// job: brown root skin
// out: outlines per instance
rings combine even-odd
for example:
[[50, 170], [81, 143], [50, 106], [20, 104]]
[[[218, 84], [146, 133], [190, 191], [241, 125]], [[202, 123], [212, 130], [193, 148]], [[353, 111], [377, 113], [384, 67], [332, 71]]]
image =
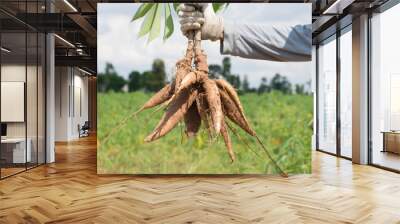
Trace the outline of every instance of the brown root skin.
[[179, 61], [178, 61], [176, 65], [175, 86], [175, 87], [174, 91], [176, 92], [179, 88], [181, 84], [182, 80], [191, 70], [190, 61], [186, 60], [187, 59], [183, 59]]
[[163, 117], [153, 132], [145, 138], [145, 142], [150, 142], [162, 137], [172, 130], [183, 118], [185, 113], [186, 113], [195, 100], [197, 96], [197, 90], [192, 91], [187, 89], [180, 93], [178, 97], [172, 101]]
[[210, 79], [206, 79], [204, 80], [203, 81], [203, 88], [204, 88], [207, 101], [209, 107], [209, 111], [211, 116], [211, 118], [213, 125], [213, 130], [216, 134], [220, 133], [222, 120], [223, 118], [223, 114], [222, 110], [221, 101], [218, 88], [214, 81]]
[[187, 137], [193, 137], [196, 135], [200, 128], [201, 122], [201, 118], [199, 113], [197, 109], [197, 105], [194, 103], [193, 103], [188, 110], [184, 116], [185, 127], [185, 132]]
[[186, 60], [189, 64], [190, 65], [192, 60], [194, 56], [194, 46], [193, 41], [189, 41], [188, 46], [186, 52], [185, 58]]
[[195, 84], [202, 81], [207, 78], [207, 75], [203, 72], [193, 71], [195, 72], [191, 72], [185, 76], [181, 83], [180, 87], [177, 89], [173, 95], [166, 103], [168, 105], [184, 90], [190, 88]]
[[220, 89], [223, 89], [228, 94], [239, 110], [239, 111], [242, 116], [246, 121], [248, 124], [248, 122], [244, 113], [244, 110], [241, 103], [238, 95], [235, 89], [230, 83], [223, 79], [216, 79], [215, 81]]
[[128, 120], [134, 117], [139, 113], [144, 110], [147, 109], [154, 107], [166, 102], [173, 96], [173, 92], [175, 84], [175, 82], [171, 82], [173, 83], [166, 85], [154, 95], [138, 110], [132, 113], [128, 116], [118, 122], [118, 124], [114, 127], [106, 134], [101, 143], [104, 144], [108, 141], [110, 137], [124, 126], [125, 126]]
[[191, 63], [191, 59], [192, 61], [194, 54], [193, 56], [194, 52], [194, 33], [190, 33], [188, 37], [188, 42], [186, 52], [185, 58], [189, 60]]
[[[196, 99], [196, 103], [198, 111], [199, 114], [202, 120], [204, 120], [205, 119], [207, 114], [206, 114], [207, 112], [206, 111], [207, 105], [205, 105], [206, 101], [205, 103], [204, 93], [199, 93], [197, 98]], [[208, 125], [208, 123], [204, 124], [207, 125]]]
[[187, 74], [182, 80], [178, 89], [175, 93], [175, 94], [179, 94], [179, 92], [186, 88], [188, 88], [196, 83], [200, 82], [206, 78], [206, 74], [205, 74], [202, 72], [195, 71]]
[[175, 83], [176, 83], [175, 87], [175, 91], [176, 93], [181, 84], [182, 79], [190, 72], [191, 72], [192, 68], [191, 66], [194, 55], [194, 45], [193, 41], [189, 41], [188, 44], [185, 57], [177, 62], [176, 64], [176, 68]]
[[236, 129], [230, 124], [228, 123], [230, 122], [225, 121], [225, 123], [230, 131], [236, 136], [239, 140], [240, 141], [244, 144], [245, 144], [248, 149], [249, 149], [259, 157], [261, 158], [261, 155], [251, 147], [249, 142], [244, 138], [241, 137]]
[[165, 86], [149, 99], [136, 113], [138, 113], [143, 110], [151, 108], [165, 102], [171, 98], [173, 94], [173, 88], [175, 84], [174, 81], [172, 84], [168, 84]]
[[225, 90], [221, 89], [219, 89], [221, 100], [223, 107], [224, 113], [227, 117], [241, 128], [246, 131], [249, 135], [254, 136], [256, 135], [255, 131], [253, 130], [247, 122], [239, 111], [239, 110], [233, 101], [226, 92]]
[[202, 50], [197, 49], [195, 50], [196, 54], [195, 59], [196, 66], [198, 71], [202, 71], [203, 72], [208, 73], [209, 70], [208, 69], [207, 56], [204, 54]]
[[186, 51], [185, 58], [186, 58], [191, 61], [194, 57], [195, 50], [194, 47], [194, 42], [193, 40], [189, 40], [188, 43]]
[[223, 138], [229, 155], [232, 163], [235, 161], [235, 153], [234, 155], [231, 139], [228, 132], [228, 128], [224, 120], [222, 120], [221, 133], [221, 134]]
[[208, 132], [209, 138], [210, 139], [213, 137], [211, 127], [212, 129], [212, 122], [208, 115], [209, 111], [209, 109], [204, 92], [200, 92], [198, 95], [198, 97], [196, 99], [196, 103], [198, 111], [202, 121], [206, 128]]
[[[145, 142], [151, 142], [164, 136], [170, 132], [180, 121], [184, 120], [186, 127], [185, 133], [189, 137], [194, 136], [199, 130], [202, 120], [207, 128], [210, 138], [216, 140], [216, 136], [221, 134], [224, 140], [229, 155], [232, 161], [236, 161], [228, 129], [233, 130], [225, 119], [227, 117], [252, 136], [256, 138], [259, 144], [273, 163], [279, 170], [282, 176], [287, 177], [287, 175], [278, 165], [247, 121], [240, 101], [235, 89], [229, 83], [224, 80], [219, 80], [215, 81], [208, 78], [208, 70], [207, 57], [200, 48], [201, 32], [196, 32], [193, 37], [189, 39], [188, 45], [185, 57], [176, 63], [176, 73], [174, 81], [163, 88], [144, 104], [140, 110], [123, 119], [120, 123], [107, 134], [104, 141], [97, 144], [100, 146], [107, 142], [111, 135], [121, 128], [131, 118], [141, 111], [155, 106], [160, 105], [157, 110], [167, 107], [167, 110], [152, 133], [145, 138]], [[195, 71], [192, 68], [192, 61], [194, 57], [196, 67]], [[237, 132], [232, 131], [235, 135]]]

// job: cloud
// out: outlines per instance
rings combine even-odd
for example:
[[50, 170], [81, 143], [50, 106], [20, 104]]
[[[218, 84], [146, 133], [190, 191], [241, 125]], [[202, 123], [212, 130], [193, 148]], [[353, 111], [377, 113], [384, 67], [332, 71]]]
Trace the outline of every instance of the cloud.
[[[187, 41], [180, 32], [178, 24], [175, 22], [175, 31], [171, 38], [164, 42], [162, 38], [158, 38], [150, 43], [147, 43], [147, 37], [140, 38], [136, 37], [141, 25], [141, 21], [131, 22], [131, 19], [139, 4], [131, 3], [103, 3], [98, 5], [98, 71], [104, 71], [105, 65], [108, 62], [112, 63], [119, 74], [127, 78], [129, 73], [134, 70], [143, 71], [151, 69], [151, 64], [155, 58], [159, 58], [163, 59], [166, 65], [166, 70], [169, 76], [172, 76], [176, 61], [183, 57], [185, 50]], [[225, 10], [221, 14], [226, 21], [242, 21], [248, 23], [300, 24], [304, 24], [311, 23], [311, 4], [297, 4], [237, 3], [232, 4]], [[291, 82], [298, 83], [304, 83], [311, 79], [311, 63], [307, 62], [296, 62], [286, 63], [247, 59], [236, 57], [231, 57], [232, 65], [231, 73], [243, 75], [247, 75], [251, 86], [257, 87], [262, 77], [267, 77], [269, 80], [274, 74], [279, 73], [288, 77]], [[202, 41], [202, 46], [208, 56], [209, 64], [220, 64], [225, 55], [221, 55], [219, 50], [220, 46], [219, 42]], [[174, 12], [173, 16], [176, 22], [176, 15]]]

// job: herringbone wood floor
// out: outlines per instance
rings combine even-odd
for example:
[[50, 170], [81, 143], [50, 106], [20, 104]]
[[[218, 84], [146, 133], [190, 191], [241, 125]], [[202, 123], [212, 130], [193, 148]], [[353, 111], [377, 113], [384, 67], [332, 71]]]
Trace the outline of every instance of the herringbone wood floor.
[[92, 137], [80, 141], [57, 145], [56, 163], [40, 167], [10, 178], [0, 181], [0, 223], [178, 223], [387, 223], [400, 223], [400, 175], [381, 170], [373, 167], [353, 165], [348, 161], [320, 153], [313, 153], [313, 174], [292, 176], [286, 179], [272, 176], [102, 176], [96, 175], [96, 139]]

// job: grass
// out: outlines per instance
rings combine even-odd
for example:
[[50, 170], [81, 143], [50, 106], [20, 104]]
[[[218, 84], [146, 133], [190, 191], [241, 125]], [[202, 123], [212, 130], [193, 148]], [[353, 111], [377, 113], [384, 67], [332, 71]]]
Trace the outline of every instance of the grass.
[[[222, 139], [218, 138], [210, 142], [206, 130], [202, 129], [195, 139], [187, 139], [183, 134], [184, 127], [182, 123], [166, 136], [152, 143], [144, 143], [143, 139], [151, 132], [158, 122], [162, 115], [162, 111], [151, 113], [155, 109], [145, 111], [129, 121], [124, 128], [110, 138], [106, 144], [101, 144], [98, 150], [98, 173], [107, 174], [240, 174], [274, 174], [278, 172], [255, 141], [236, 127], [241, 138], [249, 141], [252, 147], [252, 151], [238, 138], [231, 133], [235, 153], [237, 158], [235, 162], [231, 163]], [[247, 115], [248, 119], [272, 155], [286, 172], [293, 174], [311, 172], [312, 100], [312, 96], [298, 95], [283, 95], [279, 91], [260, 95], [254, 94], [245, 94], [240, 97]], [[135, 92], [131, 93], [98, 93], [98, 139], [100, 143], [107, 132], [122, 119], [138, 109], [151, 95], [143, 92]]]

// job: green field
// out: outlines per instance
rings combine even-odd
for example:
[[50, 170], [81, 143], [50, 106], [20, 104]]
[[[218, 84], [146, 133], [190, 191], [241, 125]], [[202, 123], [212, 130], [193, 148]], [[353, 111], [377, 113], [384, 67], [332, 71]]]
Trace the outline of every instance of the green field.
[[[221, 137], [210, 142], [206, 131], [203, 127], [195, 139], [187, 139], [183, 133], [184, 128], [182, 124], [178, 125], [173, 131], [166, 136], [152, 143], [144, 143], [144, 137], [154, 129], [163, 112], [152, 113], [153, 110], [147, 110], [130, 120], [119, 132], [112, 136], [106, 144], [100, 144], [97, 155], [98, 165], [98, 173], [105, 174], [238, 174], [265, 174], [278, 173], [261, 148], [256, 145], [256, 141], [241, 131], [237, 131], [240, 136], [250, 142], [252, 148], [248, 149], [241, 139], [232, 134], [233, 145], [237, 160], [232, 164]], [[273, 156], [284, 170], [289, 173], [311, 173], [311, 168], [312, 104], [312, 96], [300, 95], [285, 95], [278, 92], [273, 92], [260, 95], [254, 94], [245, 94], [240, 96], [248, 119]], [[132, 112], [137, 110], [151, 95], [143, 92], [135, 92], [131, 93], [98, 93], [98, 139], [100, 143], [107, 132], [122, 119]]]

